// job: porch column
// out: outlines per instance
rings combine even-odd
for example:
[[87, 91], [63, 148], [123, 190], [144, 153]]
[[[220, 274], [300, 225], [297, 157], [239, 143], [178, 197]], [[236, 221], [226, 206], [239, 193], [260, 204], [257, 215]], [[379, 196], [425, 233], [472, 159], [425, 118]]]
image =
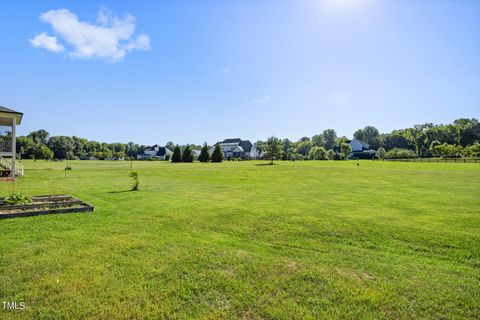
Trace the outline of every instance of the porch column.
[[15, 180], [16, 174], [16, 118], [12, 118], [12, 155], [13, 153], [12, 160], [12, 172], [11, 174], [13, 179]]

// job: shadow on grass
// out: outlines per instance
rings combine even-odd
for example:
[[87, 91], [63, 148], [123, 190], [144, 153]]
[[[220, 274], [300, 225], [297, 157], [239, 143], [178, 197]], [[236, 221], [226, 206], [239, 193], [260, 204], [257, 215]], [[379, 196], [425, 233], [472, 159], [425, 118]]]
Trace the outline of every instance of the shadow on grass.
[[266, 166], [279, 165], [276, 163], [267, 163], [263, 164], [256, 164], [256, 166]]
[[112, 191], [106, 192], [111, 194], [124, 193], [133, 192], [137, 190], [123, 190], [121, 191]]

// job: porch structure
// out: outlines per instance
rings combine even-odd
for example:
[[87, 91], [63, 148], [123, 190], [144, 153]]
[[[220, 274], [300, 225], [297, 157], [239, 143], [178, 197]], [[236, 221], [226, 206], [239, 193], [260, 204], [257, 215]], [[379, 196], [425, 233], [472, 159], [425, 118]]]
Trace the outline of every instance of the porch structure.
[[23, 113], [7, 108], [0, 106], [0, 127], [7, 127], [7, 134], [1, 137], [0, 144], [0, 177], [5, 178], [11, 177], [14, 181], [16, 176], [23, 175], [23, 167], [21, 164], [17, 164], [16, 159], [16, 126], [20, 124], [23, 116]]

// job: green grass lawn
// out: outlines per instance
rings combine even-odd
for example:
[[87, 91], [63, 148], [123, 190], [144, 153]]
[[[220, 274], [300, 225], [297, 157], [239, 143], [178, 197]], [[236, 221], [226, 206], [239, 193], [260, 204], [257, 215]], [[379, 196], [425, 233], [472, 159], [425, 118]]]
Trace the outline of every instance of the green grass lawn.
[[[95, 212], [0, 220], [0, 301], [25, 301], [27, 308], [22, 311], [5, 311], [0, 303], [0, 318], [56, 319], [61, 318], [83, 319], [188, 318], [219, 319], [233, 318], [246, 319], [413, 319], [472, 319], [480, 317], [480, 164], [443, 164], [397, 163], [362, 161], [359, 167], [352, 161], [281, 162], [274, 166], [259, 166], [262, 162], [228, 162], [220, 164], [173, 164], [165, 162], [133, 162], [140, 175], [140, 192], [127, 192], [132, 182], [128, 175], [131, 162], [70, 161], [73, 171], [64, 172], [65, 163], [24, 161], [25, 177], [18, 183], [23, 192], [33, 195], [69, 193], [95, 206]], [[4, 182], [0, 187], [0, 194], [7, 195], [12, 186]]]

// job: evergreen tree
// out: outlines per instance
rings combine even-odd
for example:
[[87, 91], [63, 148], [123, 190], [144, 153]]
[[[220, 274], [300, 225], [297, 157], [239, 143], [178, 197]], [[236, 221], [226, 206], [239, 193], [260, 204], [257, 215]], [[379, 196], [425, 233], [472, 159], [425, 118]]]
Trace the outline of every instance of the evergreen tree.
[[210, 156], [208, 148], [207, 143], [205, 143], [202, 148], [199, 157], [199, 161], [202, 162], [206, 162], [210, 161]]
[[175, 146], [171, 159], [171, 162], [176, 163], [181, 162], [181, 151], [179, 145]]
[[192, 162], [194, 161], [194, 157], [192, 153], [192, 149], [191, 149], [190, 145], [187, 145], [184, 150], [182, 156], [182, 161], [185, 162]]
[[216, 144], [215, 148], [212, 154], [211, 161], [214, 162], [222, 162], [224, 157], [223, 158], [223, 153], [219, 145], [220, 144]]

